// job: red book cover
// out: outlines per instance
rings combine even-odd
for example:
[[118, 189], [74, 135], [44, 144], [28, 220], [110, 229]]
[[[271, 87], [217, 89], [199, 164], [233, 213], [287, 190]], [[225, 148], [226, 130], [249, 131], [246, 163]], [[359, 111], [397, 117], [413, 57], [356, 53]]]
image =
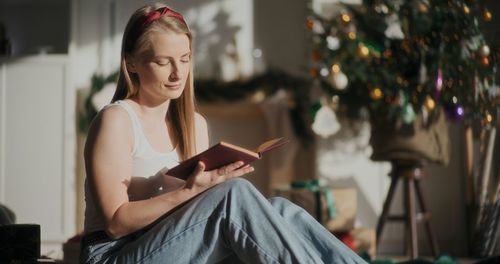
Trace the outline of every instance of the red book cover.
[[182, 162], [175, 167], [169, 170], [166, 174], [184, 180], [188, 178], [194, 170], [198, 162], [201, 161], [205, 164], [205, 170], [208, 171], [213, 170], [237, 161], [243, 161], [244, 165], [249, 164], [261, 158], [262, 154], [276, 148], [286, 144], [288, 140], [282, 138], [278, 138], [267, 141], [262, 144], [255, 150], [251, 150], [225, 142], [220, 142], [206, 150]]

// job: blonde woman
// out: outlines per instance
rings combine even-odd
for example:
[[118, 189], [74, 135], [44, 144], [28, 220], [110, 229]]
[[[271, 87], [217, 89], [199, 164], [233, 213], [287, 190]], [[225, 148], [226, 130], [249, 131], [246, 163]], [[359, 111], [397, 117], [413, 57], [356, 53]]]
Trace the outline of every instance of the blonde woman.
[[192, 36], [182, 15], [164, 5], [156, 4], [138, 9], [130, 18], [123, 37], [121, 67], [117, 89], [112, 102], [101, 111], [91, 125], [85, 148], [85, 161], [87, 174], [85, 190], [86, 204], [84, 235], [82, 241], [80, 263], [319, 263], [364, 262], [344, 246], [302, 209], [281, 198], [267, 200], [248, 182], [239, 177], [254, 170], [237, 162], [212, 171], [205, 171], [202, 162], [185, 182], [168, 176], [168, 169], [209, 147], [206, 121], [195, 110], [193, 93]]

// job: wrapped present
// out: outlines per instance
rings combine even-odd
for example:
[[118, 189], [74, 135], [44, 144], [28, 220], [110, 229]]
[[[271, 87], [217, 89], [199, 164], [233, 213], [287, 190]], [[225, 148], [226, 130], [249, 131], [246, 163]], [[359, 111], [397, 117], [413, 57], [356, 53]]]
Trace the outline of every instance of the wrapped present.
[[35, 262], [40, 256], [40, 225], [32, 224], [10, 224], [0, 226], [0, 263], [28, 263]]
[[68, 264], [75, 263], [79, 263], [80, 248], [80, 244], [82, 236], [82, 234], [78, 234], [68, 239], [63, 245], [63, 258], [64, 262]]
[[308, 213], [312, 215], [330, 231], [348, 231], [353, 229], [357, 210], [357, 194], [355, 188], [334, 188], [326, 186], [320, 186], [319, 181], [316, 179], [307, 181], [293, 182], [289, 185], [276, 189], [276, 195], [284, 197], [305, 209]]
[[374, 229], [368, 228], [357, 228], [347, 232], [332, 232], [336, 237], [354, 251], [359, 254], [368, 254], [371, 259], [375, 259], [376, 253], [376, 233]]

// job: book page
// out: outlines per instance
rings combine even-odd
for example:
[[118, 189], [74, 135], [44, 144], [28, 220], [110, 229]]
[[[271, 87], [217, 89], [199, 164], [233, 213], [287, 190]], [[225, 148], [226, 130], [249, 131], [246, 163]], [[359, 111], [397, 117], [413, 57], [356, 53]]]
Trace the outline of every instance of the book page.
[[287, 140], [283, 138], [276, 138], [278, 139], [273, 139], [265, 142], [260, 145], [257, 149], [256, 152], [260, 154], [262, 153], [270, 150], [288, 143], [288, 140]]
[[220, 142], [220, 144], [226, 147], [232, 148], [233, 149], [247, 154], [253, 156], [257, 158], [261, 157], [260, 156], [258, 152], [255, 152], [239, 146], [225, 142]]

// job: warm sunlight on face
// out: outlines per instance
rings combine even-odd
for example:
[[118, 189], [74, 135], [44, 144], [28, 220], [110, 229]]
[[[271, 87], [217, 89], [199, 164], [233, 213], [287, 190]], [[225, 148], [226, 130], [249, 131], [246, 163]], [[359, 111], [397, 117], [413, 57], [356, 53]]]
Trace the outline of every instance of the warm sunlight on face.
[[178, 98], [182, 94], [188, 77], [190, 72], [191, 54], [189, 39], [185, 34], [179, 34], [171, 32], [152, 32], [149, 36], [150, 46], [150, 50], [147, 57], [142, 59], [136, 66], [136, 70], [139, 77], [140, 87], [139, 92], [140, 96], [151, 96], [157, 99], [161, 99], [165, 100]]

